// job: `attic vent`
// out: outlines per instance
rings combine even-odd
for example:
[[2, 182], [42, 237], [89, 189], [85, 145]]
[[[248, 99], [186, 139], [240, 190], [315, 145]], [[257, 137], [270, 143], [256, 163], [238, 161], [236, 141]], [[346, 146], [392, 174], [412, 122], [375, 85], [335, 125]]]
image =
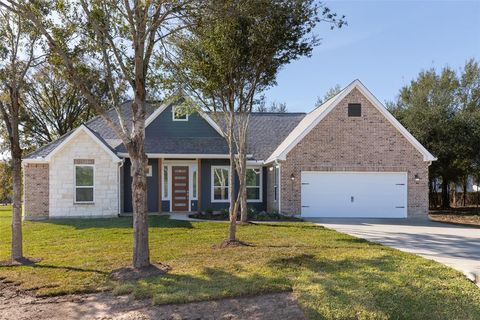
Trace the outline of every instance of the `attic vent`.
[[351, 103], [353, 104], [348, 104], [348, 117], [361, 117], [361, 104], [355, 103]]
[[188, 121], [188, 115], [185, 110], [182, 110], [182, 108], [178, 108], [178, 111], [176, 106], [175, 105], [172, 109], [172, 120], [175, 121]]

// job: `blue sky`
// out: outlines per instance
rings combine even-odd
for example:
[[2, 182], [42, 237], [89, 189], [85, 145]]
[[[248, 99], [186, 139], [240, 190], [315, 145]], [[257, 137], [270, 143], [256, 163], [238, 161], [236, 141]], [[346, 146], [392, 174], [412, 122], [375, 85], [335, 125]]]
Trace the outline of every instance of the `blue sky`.
[[323, 43], [315, 49], [311, 58], [303, 58], [288, 65], [281, 70], [278, 76], [278, 85], [272, 88], [266, 93], [267, 101], [287, 102], [288, 111], [311, 111], [318, 96], [323, 96], [326, 91], [337, 84], [345, 86], [355, 79], [359, 79], [383, 102], [393, 100], [401, 87], [407, 84], [423, 69], [434, 67], [438, 69], [448, 65], [456, 69], [462, 67], [467, 59], [474, 58], [480, 61], [480, 0], [474, 1], [388, 1], [329, 1], [325, 2], [333, 11], [347, 16], [348, 26], [330, 31], [326, 25], [320, 25], [316, 31]]

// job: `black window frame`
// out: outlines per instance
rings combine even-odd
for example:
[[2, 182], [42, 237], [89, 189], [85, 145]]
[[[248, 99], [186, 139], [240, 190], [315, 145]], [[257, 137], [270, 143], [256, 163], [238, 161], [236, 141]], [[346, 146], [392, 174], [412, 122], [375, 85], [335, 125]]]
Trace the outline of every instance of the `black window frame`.
[[359, 103], [349, 103], [348, 106], [348, 117], [361, 117], [362, 115], [362, 105]]

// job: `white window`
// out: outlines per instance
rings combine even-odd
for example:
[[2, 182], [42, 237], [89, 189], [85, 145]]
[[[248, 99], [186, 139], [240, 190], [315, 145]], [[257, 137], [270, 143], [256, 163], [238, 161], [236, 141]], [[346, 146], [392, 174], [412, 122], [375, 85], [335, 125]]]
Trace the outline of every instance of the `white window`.
[[229, 184], [230, 170], [229, 166], [211, 166], [211, 202], [229, 202]]
[[247, 202], [262, 202], [262, 167], [258, 168], [247, 168], [246, 176]]
[[188, 121], [188, 114], [184, 111], [186, 110], [182, 110], [182, 108], [174, 106], [173, 108], [172, 106], [172, 120], [175, 121]]
[[94, 165], [75, 165], [75, 203], [94, 203]]
[[163, 193], [163, 198], [164, 200], [168, 200], [169, 198], [169, 166], [165, 165], [163, 167], [163, 172], [162, 177], [163, 181], [162, 185]]
[[197, 166], [196, 164], [192, 164], [191, 166], [190, 164], [190, 182], [191, 180], [190, 187], [190, 191], [192, 201], [197, 199]]
[[[152, 177], [152, 167], [153, 166], [149, 165], [147, 167], [147, 177]], [[133, 176], [133, 167], [131, 167], [131, 176]]]

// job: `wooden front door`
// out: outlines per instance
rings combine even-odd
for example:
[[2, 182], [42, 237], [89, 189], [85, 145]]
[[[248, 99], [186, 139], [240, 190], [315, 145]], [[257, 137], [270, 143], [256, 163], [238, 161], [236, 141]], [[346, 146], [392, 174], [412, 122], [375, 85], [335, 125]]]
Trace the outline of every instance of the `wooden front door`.
[[172, 166], [172, 211], [189, 211], [189, 166]]

